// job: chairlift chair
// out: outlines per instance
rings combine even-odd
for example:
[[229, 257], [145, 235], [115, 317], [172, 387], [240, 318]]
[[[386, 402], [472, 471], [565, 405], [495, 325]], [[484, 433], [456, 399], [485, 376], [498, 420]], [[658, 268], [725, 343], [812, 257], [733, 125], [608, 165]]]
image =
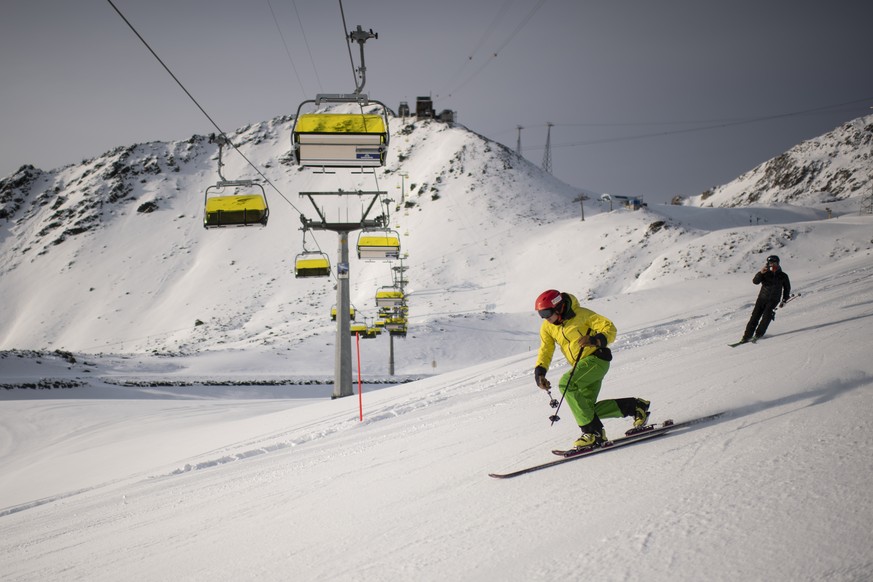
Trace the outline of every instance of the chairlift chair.
[[353, 337], [357, 334], [365, 335], [368, 329], [366, 323], [355, 323], [350, 325], [350, 332]]
[[[256, 182], [250, 180], [228, 181], [223, 180], [207, 188], [204, 197], [204, 228], [212, 228], [234, 226], [246, 226], [259, 225], [266, 226], [269, 215], [269, 209], [264, 188]], [[233, 189], [233, 194], [223, 194], [224, 188]]]
[[295, 277], [299, 278], [322, 277], [328, 277], [331, 272], [331, 267], [329, 259], [326, 253], [318, 251], [307, 251], [305, 250], [296, 256], [295, 261]]
[[380, 308], [392, 308], [401, 306], [404, 301], [404, 294], [400, 289], [393, 287], [382, 287], [377, 290], [375, 297], [376, 306]]
[[397, 316], [386, 319], [385, 326], [386, 329], [391, 332], [400, 331], [405, 331], [407, 327], [408, 321], [406, 317], [402, 316]]
[[[356, 310], [354, 306], [350, 306], [349, 310], [350, 320], [355, 322], [356, 314]], [[335, 321], [337, 317], [337, 309], [335, 304], [331, 309], [331, 321]]]
[[[372, 168], [384, 166], [389, 141], [388, 108], [378, 101], [370, 101], [365, 94], [346, 95], [318, 95], [316, 99], [303, 101], [298, 108], [291, 134], [293, 155], [296, 163], [303, 167], [326, 168]], [[374, 103], [382, 107], [381, 113], [301, 113], [301, 109], [308, 103], [319, 105], [324, 102], [337, 103], [354, 103], [363, 106]]]
[[303, 228], [303, 251], [295, 257], [295, 275], [297, 278], [318, 277], [326, 277], [330, 275], [331, 271], [330, 261], [327, 254], [320, 250], [311, 250], [307, 249], [306, 236], [309, 229]]
[[386, 230], [376, 230], [364, 229], [359, 235], [357, 244], [358, 258], [364, 260], [395, 260], [400, 258], [400, 238], [396, 231]]
[[396, 337], [406, 337], [408, 326], [408, 319], [404, 316], [396, 316], [386, 319], [385, 329], [387, 329], [390, 335]]

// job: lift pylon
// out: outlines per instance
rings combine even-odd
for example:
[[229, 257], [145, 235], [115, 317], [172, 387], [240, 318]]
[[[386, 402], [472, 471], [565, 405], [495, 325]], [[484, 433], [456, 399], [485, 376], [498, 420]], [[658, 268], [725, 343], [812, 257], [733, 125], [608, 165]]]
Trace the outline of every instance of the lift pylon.
[[[371, 219], [369, 215], [380, 196], [387, 194], [383, 191], [362, 191], [309, 192], [301, 192], [299, 196], [308, 198], [315, 209], [318, 220], [309, 219], [301, 214], [300, 218], [305, 229], [334, 231], [338, 234], [336, 302], [337, 316], [334, 387], [332, 398], [338, 398], [353, 395], [352, 357], [351, 340], [352, 335], [350, 318], [349, 263], [349, 233], [363, 229], [383, 228], [388, 221], [384, 214]], [[329, 222], [321, 208], [315, 203], [315, 196], [348, 196], [355, 195], [360, 197], [373, 196], [358, 222]]]

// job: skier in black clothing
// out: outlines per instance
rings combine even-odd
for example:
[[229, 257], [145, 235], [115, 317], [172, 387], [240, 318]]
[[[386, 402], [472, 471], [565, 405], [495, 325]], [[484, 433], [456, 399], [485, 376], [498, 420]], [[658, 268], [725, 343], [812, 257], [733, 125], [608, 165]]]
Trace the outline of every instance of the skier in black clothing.
[[790, 281], [788, 276], [780, 267], [779, 256], [772, 255], [767, 258], [767, 264], [754, 275], [753, 281], [755, 285], [761, 284], [761, 288], [750, 319], [740, 342], [746, 342], [752, 339], [753, 335], [756, 340], [765, 334], [770, 323], [774, 318], [777, 305], [781, 307], [790, 295]]

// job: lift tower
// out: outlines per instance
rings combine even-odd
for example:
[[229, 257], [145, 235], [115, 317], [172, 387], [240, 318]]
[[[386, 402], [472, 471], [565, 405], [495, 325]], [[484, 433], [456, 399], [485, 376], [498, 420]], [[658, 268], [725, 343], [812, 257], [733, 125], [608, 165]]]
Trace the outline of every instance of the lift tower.
[[[319, 220], [308, 219], [301, 214], [300, 218], [304, 228], [315, 230], [328, 230], [338, 233], [337, 280], [336, 302], [337, 308], [337, 321], [335, 355], [334, 386], [332, 398], [339, 398], [353, 395], [352, 353], [351, 344], [350, 317], [349, 264], [348, 236], [350, 232], [371, 228], [383, 228], [387, 223], [387, 217], [383, 214], [373, 219], [367, 218], [379, 196], [387, 194], [383, 191], [372, 191], [366, 192], [360, 191], [312, 192], [300, 192], [300, 196], [308, 197], [318, 215]], [[372, 200], [362, 214], [359, 222], [329, 222], [322, 211], [315, 202], [315, 196], [347, 196], [345, 195], [372, 196]]]

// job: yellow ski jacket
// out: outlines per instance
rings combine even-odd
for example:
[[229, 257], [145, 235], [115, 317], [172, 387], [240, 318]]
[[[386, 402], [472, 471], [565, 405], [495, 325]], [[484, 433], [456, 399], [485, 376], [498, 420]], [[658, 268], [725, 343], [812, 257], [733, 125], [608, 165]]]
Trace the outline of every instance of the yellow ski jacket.
[[570, 294], [563, 293], [565, 300], [570, 299], [570, 311], [567, 318], [555, 325], [543, 319], [540, 330], [541, 343], [537, 358], [536, 367], [549, 368], [554, 354], [556, 343], [560, 348], [562, 353], [570, 364], [574, 365], [580, 352], [579, 340], [586, 335], [594, 337], [598, 345], [588, 345], [582, 351], [582, 358], [589, 356], [600, 350], [599, 356], [605, 355], [604, 359], [611, 359], [610, 352], [604, 348], [615, 340], [617, 331], [613, 323], [608, 319], [588, 309], [581, 307], [576, 297]]

